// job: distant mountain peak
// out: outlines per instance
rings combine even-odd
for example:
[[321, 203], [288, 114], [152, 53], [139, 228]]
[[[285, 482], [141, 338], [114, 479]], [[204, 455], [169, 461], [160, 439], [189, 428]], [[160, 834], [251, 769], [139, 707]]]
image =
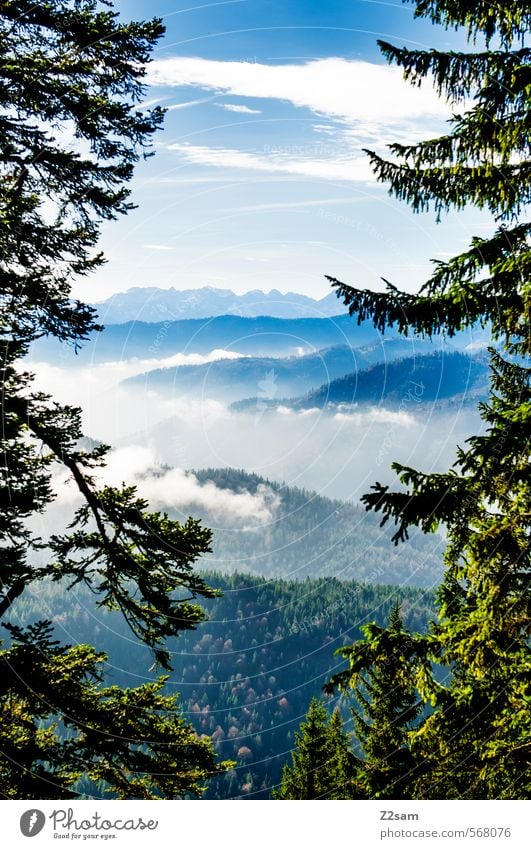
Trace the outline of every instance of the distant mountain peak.
[[297, 292], [283, 293], [276, 288], [267, 292], [256, 288], [240, 295], [229, 289], [207, 285], [201, 288], [180, 290], [174, 287], [164, 289], [157, 287], [133, 287], [124, 292], [117, 293], [105, 300], [95, 304], [100, 319], [107, 324], [116, 324], [137, 320], [147, 322], [155, 322], [163, 320], [199, 319], [231, 314], [249, 318], [267, 315], [277, 318], [301, 318], [330, 317], [345, 312], [345, 308], [332, 291], [319, 300]]

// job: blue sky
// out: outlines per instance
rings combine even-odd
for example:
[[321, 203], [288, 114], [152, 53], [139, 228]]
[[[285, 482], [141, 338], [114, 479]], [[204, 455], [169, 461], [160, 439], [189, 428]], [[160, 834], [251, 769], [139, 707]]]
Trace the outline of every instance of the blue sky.
[[388, 195], [385, 187], [375, 182], [362, 147], [383, 151], [392, 140], [412, 141], [441, 132], [450, 110], [427, 86], [416, 90], [403, 81], [398, 70], [387, 65], [378, 51], [377, 37], [413, 47], [464, 47], [462, 36], [413, 18], [412, 5], [372, 0], [274, 0], [236, 0], [214, 3], [126, 0], [115, 5], [125, 18], [163, 17], [167, 30], [150, 66], [147, 102], [159, 103], [168, 109], [164, 130], [156, 136], [156, 156], [139, 166], [133, 185], [133, 199], [140, 207], [123, 220], [104, 226], [102, 244], [109, 262], [94, 278], [77, 286], [76, 295], [93, 301], [133, 286], [193, 288], [209, 285], [241, 292], [256, 288], [303, 292], [318, 298], [328, 294], [327, 273], [360, 285], [379, 288], [381, 275], [406, 289], [415, 290], [430, 270], [430, 258], [443, 258], [467, 245], [471, 236], [491, 227], [487, 217], [473, 210], [449, 216], [436, 226], [431, 215], [415, 215]]

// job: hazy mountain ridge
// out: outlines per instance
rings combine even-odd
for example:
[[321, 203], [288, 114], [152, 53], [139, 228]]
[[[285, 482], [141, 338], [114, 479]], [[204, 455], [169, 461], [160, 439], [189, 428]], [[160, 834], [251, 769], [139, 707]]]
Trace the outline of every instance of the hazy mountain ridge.
[[134, 287], [93, 305], [97, 309], [100, 320], [104, 323], [114, 324], [135, 321], [157, 322], [169, 320], [206, 318], [230, 314], [246, 317], [270, 316], [280, 318], [295, 318], [333, 316], [347, 311], [333, 291], [320, 299], [293, 292], [283, 293], [274, 289], [268, 292], [253, 290], [240, 295], [231, 290], [206, 286], [198, 289], [178, 290], [174, 288], [164, 289], [153, 287]]
[[[162, 358], [178, 353], [208, 354], [215, 350], [224, 350], [252, 356], [287, 356], [313, 352], [333, 346], [346, 345], [355, 348], [380, 342], [381, 335], [369, 320], [359, 325], [347, 314], [328, 318], [301, 318], [289, 319], [264, 316], [253, 318], [225, 315], [207, 319], [190, 319], [153, 323], [138, 321], [107, 325], [103, 333], [94, 333], [78, 352], [78, 356], [69, 360], [72, 366], [138, 358]], [[38, 360], [65, 362], [64, 352], [65, 346], [55, 340], [45, 338], [37, 341], [32, 348], [32, 356]], [[386, 337], [396, 339], [397, 333], [390, 330]]]
[[342, 377], [310, 393], [296, 405], [304, 408], [321, 407], [327, 403], [334, 404], [366, 403], [377, 404], [383, 400], [388, 404], [397, 405], [406, 398], [414, 397], [417, 402], [424, 403], [471, 394], [476, 395], [487, 390], [488, 360], [481, 355], [472, 356], [458, 352], [434, 352], [422, 357], [400, 359], [389, 363], [380, 363], [360, 372]]
[[236, 412], [250, 412], [259, 404], [262, 411], [266, 409], [274, 410], [279, 403], [293, 410], [328, 409], [358, 405], [384, 405], [392, 409], [404, 405], [437, 404], [451, 400], [462, 402], [475, 402], [486, 394], [488, 386], [488, 361], [482, 354], [471, 355], [456, 351], [447, 352], [439, 350], [416, 357], [405, 357], [389, 362], [378, 363], [363, 370], [354, 372], [333, 380], [299, 398], [286, 398], [274, 401], [254, 397], [233, 403], [230, 408]]
[[377, 344], [354, 349], [348, 346], [334, 346], [320, 351], [299, 356], [283, 357], [243, 357], [236, 359], [217, 360], [197, 365], [182, 364], [177, 366], [154, 369], [126, 379], [121, 385], [162, 393], [188, 394], [232, 402], [245, 398], [258, 391], [261, 398], [271, 399], [300, 395], [338, 378], [380, 362], [386, 362], [415, 352], [417, 356], [434, 350], [438, 345], [426, 340], [386, 339]]

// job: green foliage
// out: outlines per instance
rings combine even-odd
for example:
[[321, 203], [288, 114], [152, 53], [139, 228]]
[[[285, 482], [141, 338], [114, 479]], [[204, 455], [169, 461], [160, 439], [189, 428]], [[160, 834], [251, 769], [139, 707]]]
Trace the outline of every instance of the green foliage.
[[[99, 595], [99, 605], [119, 609], [134, 631], [154, 652], [155, 660], [168, 668], [167, 637], [194, 626], [204, 616], [195, 599], [216, 595], [191, 569], [198, 556], [209, 550], [210, 532], [191, 519], [182, 525], [163, 514], [150, 512], [133, 487], [99, 488], [94, 474], [105, 461], [105, 446], [81, 449], [81, 412], [33, 391], [32, 378], [19, 363], [33, 341], [48, 334], [77, 348], [97, 326], [93, 309], [70, 298], [73, 277], [90, 273], [105, 261], [95, 250], [101, 222], [130, 211], [128, 183], [138, 158], [150, 155], [150, 138], [162, 121], [163, 110], [142, 108], [143, 80], [152, 49], [164, 31], [160, 21], [121, 23], [110, 5], [90, 0], [56, 0], [42, 5], [16, 0], [2, 3], [0, 11], [0, 153], [2, 173], [0, 189], [0, 352], [1, 374], [0, 581], [0, 617], [4, 618], [17, 598], [35, 581], [44, 577], [86, 584]], [[3, 726], [0, 766], [0, 793], [9, 798], [68, 795], [81, 772], [106, 781], [119, 796], [172, 795], [199, 791], [199, 780], [218, 771], [209, 745], [197, 742], [193, 730], [182, 721], [173, 700], [160, 696], [161, 683], [126, 691], [98, 688], [94, 682], [104, 658], [89, 647], [61, 648], [50, 642], [45, 622], [26, 632], [12, 630], [16, 643], [2, 653], [2, 665], [12, 673], [0, 692], [0, 711], [13, 719]], [[36, 536], [36, 519], [54, 498], [52, 475], [60, 467], [72, 477], [84, 501], [69, 528], [47, 541]], [[125, 719], [125, 706], [137, 704], [138, 714]], [[53, 730], [56, 720], [66, 734]], [[85, 724], [92, 715], [92, 730]]]
[[13, 641], [11, 649], [0, 651], [0, 708], [3, 718], [0, 724], [0, 781], [4, 798], [22, 799], [71, 798], [77, 795], [74, 785], [82, 775], [102, 784], [106, 794], [119, 799], [177, 798], [184, 794], [202, 795], [204, 779], [226, 769], [231, 763], [217, 763], [210, 741], [199, 739], [191, 726], [182, 717], [177, 707], [177, 697], [162, 695], [165, 678], [130, 689], [99, 685], [106, 656], [87, 645], [64, 646], [52, 638], [50, 623], [41, 622], [24, 629], [9, 625]]
[[[390, 182], [390, 191], [420, 212], [433, 205], [437, 213], [469, 204], [490, 209], [499, 221], [506, 220], [490, 238], [474, 238], [470, 250], [436, 266], [434, 274], [417, 295], [403, 294], [390, 285], [383, 295], [335, 283], [358, 321], [371, 316], [380, 330], [397, 321], [401, 332], [451, 334], [478, 321], [491, 326], [493, 338], [504, 341], [504, 353], [490, 349], [490, 390], [488, 401], [479, 406], [485, 429], [459, 449], [455, 466], [446, 474], [426, 474], [399, 464], [393, 465], [405, 490], [394, 492], [378, 483], [364, 499], [366, 507], [397, 523], [395, 542], [405, 540], [411, 526], [430, 532], [444, 524], [447, 534], [444, 580], [438, 592], [438, 613], [427, 636], [412, 635], [408, 662], [412, 681], [430, 712], [408, 736], [411, 756], [423, 762], [423, 775], [408, 785], [413, 798], [526, 798], [530, 789], [528, 780], [531, 739], [528, 717], [530, 669], [529, 646], [529, 586], [531, 517], [529, 467], [531, 451], [531, 396], [529, 359], [529, 271], [531, 259], [529, 222], [520, 220], [529, 198], [531, 167], [527, 139], [530, 72], [528, 48], [512, 49], [523, 37], [531, 15], [529, 3], [469, 3], [464, 0], [417, 2], [416, 11], [448, 26], [466, 25], [470, 35], [500, 40], [502, 49], [480, 53], [460, 54], [398, 49], [383, 44], [384, 55], [404, 68], [406, 77], [419, 85], [429, 73], [454, 103], [471, 96], [464, 113], [453, 118], [450, 135], [413, 146], [392, 145], [395, 158], [391, 163], [372, 155], [377, 177]], [[365, 652], [384, 651], [393, 631], [387, 629], [368, 635], [369, 648], [353, 648], [348, 656], [355, 672]], [[335, 677], [335, 684], [348, 689], [353, 671]], [[437, 665], [445, 670], [443, 681], [433, 673]]]
[[504, 0], [498, 3], [493, 3], [488, 0], [412, 0], [415, 4], [415, 17], [427, 17], [434, 23], [442, 25], [446, 28], [466, 27], [469, 37], [475, 39], [478, 35], [488, 42], [494, 37], [499, 38], [503, 46], [510, 46], [513, 41], [524, 38], [531, 25], [531, 15], [529, 4], [520, 0]]
[[[361, 627], [366, 640], [337, 651], [350, 662], [348, 687], [354, 689], [358, 705], [353, 711], [355, 733], [362, 756], [358, 761], [352, 785], [354, 797], [368, 799], [391, 799], [408, 798], [420, 766], [410, 748], [411, 731], [415, 728], [421, 708], [412, 673], [411, 659], [418, 650], [419, 636], [415, 644], [408, 633], [404, 631], [397, 603], [391, 614], [387, 630], [373, 623]], [[331, 693], [337, 684], [342, 685], [344, 675], [340, 674], [329, 682], [326, 688]]]
[[[301, 581], [264, 579], [248, 574], [225, 575], [209, 572], [204, 575], [207, 582], [223, 591], [221, 596], [204, 601], [207, 618], [196, 627], [168, 641], [173, 669], [163, 689], [168, 696], [179, 692], [183, 713], [199, 735], [211, 738], [219, 759], [235, 761], [235, 768], [208, 781], [205, 798], [268, 798], [270, 788], [280, 784], [282, 768], [294, 745], [294, 736], [313, 696], [319, 698], [323, 684], [339, 669], [332, 650], [362, 636], [360, 625], [375, 618], [382, 628], [392, 613], [397, 591], [396, 587], [338, 580], [334, 578]], [[16, 601], [11, 614], [21, 623], [31, 622], [43, 612], [53, 621], [56, 639], [95, 644], [109, 657], [105, 667], [105, 682], [122, 687], [137, 687], [140, 672], [147, 669], [151, 658], [147, 645], [133, 639], [121, 613], [96, 608], [97, 598], [82, 583], [65, 592], [64, 582], [40, 582]], [[415, 588], [399, 590], [406, 627], [422, 633], [433, 611], [433, 595]], [[83, 779], [75, 785], [77, 791], [99, 796], [107, 792]], [[142, 681], [157, 682], [156, 673], [145, 671]], [[344, 709], [342, 713], [350, 728], [350, 715]]]
[[348, 739], [342, 730], [342, 721], [338, 710], [329, 719], [324, 703], [312, 698], [305, 721], [301, 724], [300, 731], [295, 734], [296, 747], [292, 754], [292, 764], [284, 766], [280, 788], [273, 793], [274, 798], [281, 800], [293, 800], [342, 799], [349, 798], [349, 790], [353, 759], [349, 747]]
[[[72, 3], [65, 0], [42, 4], [17, 0], [1, 3], [0, 96], [0, 138], [3, 172], [1, 208], [1, 271], [4, 292], [12, 296], [3, 300], [2, 319], [18, 338], [30, 339], [48, 332], [77, 344], [94, 326], [94, 311], [69, 299], [72, 274], [85, 274], [104, 263], [101, 254], [91, 254], [99, 234], [99, 220], [112, 218], [131, 209], [125, 184], [131, 178], [137, 157], [148, 152], [149, 138], [163, 120], [162, 109], [142, 110], [136, 106], [143, 94], [142, 80], [150, 53], [164, 31], [161, 22], [121, 24], [109, 4], [101, 10], [95, 0]], [[67, 140], [72, 133], [80, 145], [72, 149]], [[44, 199], [48, 199], [52, 209], [44, 209]], [[16, 103], [16, 120], [11, 110]]]

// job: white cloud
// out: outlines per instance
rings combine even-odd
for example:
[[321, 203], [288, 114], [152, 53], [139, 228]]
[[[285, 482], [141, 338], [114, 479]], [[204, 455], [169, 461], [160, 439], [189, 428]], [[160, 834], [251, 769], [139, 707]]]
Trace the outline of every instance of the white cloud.
[[414, 416], [402, 411], [396, 411], [384, 408], [372, 408], [365, 412], [338, 412], [333, 415], [335, 420], [356, 425], [366, 425], [374, 423], [396, 425], [402, 427], [409, 428], [416, 424], [416, 420]]
[[[270, 173], [284, 173], [312, 179], [374, 182], [368, 159], [362, 151], [365, 146], [382, 153], [387, 144], [394, 141], [406, 143], [442, 130], [443, 121], [450, 116], [450, 108], [429, 83], [419, 88], [404, 81], [400, 68], [334, 57], [297, 64], [272, 65], [256, 63], [208, 60], [197, 57], [180, 57], [153, 62], [148, 69], [149, 83], [160, 86], [189, 86], [226, 95], [277, 100], [290, 103], [295, 107], [308, 109], [314, 114], [329, 121], [315, 123], [312, 128], [317, 137], [328, 139], [326, 145], [301, 145], [277, 149], [268, 147], [256, 152], [191, 144], [176, 144], [169, 146], [187, 161], [196, 165]], [[235, 112], [252, 113], [258, 111], [244, 105], [219, 102], [217, 105]]]
[[168, 146], [168, 149], [178, 152], [184, 159], [193, 164], [274, 173], [283, 173], [299, 175], [308, 178], [341, 181], [353, 181], [372, 182], [374, 178], [367, 157], [363, 156], [345, 156], [319, 159], [290, 156], [287, 152], [255, 153], [241, 151], [236, 149], [177, 143]]
[[313, 124], [312, 127], [313, 130], [318, 133], [323, 133], [327, 135], [335, 135], [337, 131], [337, 127], [333, 123], [329, 124]]
[[172, 469], [160, 477], [152, 477], [140, 482], [141, 491], [154, 507], [163, 508], [172, 508], [186, 512], [187, 508], [206, 511], [209, 517], [234, 525], [239, 525], [243, 522], [248, 530], [254, 525], [270, 522], [273, 518], [280, 501], [279, 497], [268, 487], [264, 485], [259, 486], [256, 493], [245, 491], [236, 493], [222, 489], [211, 481], [201, 484], [193, 474], [180, 469]]
[[148, 67], [148, 83], [160, 86], [191, 86], [237, 96], [276, 99], [290, 102], [295, 106], [309, 109], [316, 114], [328, 116], [354, 125], [365, 124], [373, 127], [429, 117], [447, 118], [449, 109], [428, 84], [419, 89], [403, 81], [401, 69], [366, 62], [333, 57], [310, 61], [302, 64], [270, 65], [257, 63], [209, 60], [198, 57], [177, 57], [153, 62]]
[[250, 108], [244, 105], [235, 104], [227, 103], [218, 103], [216, 105], [223, 109], [237, 113], [246, 114], [262, 114], [261, 110]]
[[187, 108], [207, 102], [211, 101], [214, 98], [211, 96], [209, 97], [203, 98], [177, 103], [166, 107], [167, 111], [173, 111]]
[[[152, 449], [142, 445], [129, 445], [112, 451], [108, 454], [106, 466], [95, 471], [94, 477], [99, 485], [121, 486], [125, 481], [136, 486], [139, 494], [149, 502], [150, 509], [161, 510], [176, 510], [188, 514], [189, 510], [204, 512], [212, 519], [248, 530], [272, 521], [280, 502], [279, 496], [268, 486], [260, 485], [254, 494], [246, 490], [237, 493], [218, 487], [212, 480], [201, 483], [193, 473], [180, 468], [165, 468]], [[66, 474], [61, 473], [54, 480], [58, 503], [74, 505], [81, 500], [77, 489]]]

